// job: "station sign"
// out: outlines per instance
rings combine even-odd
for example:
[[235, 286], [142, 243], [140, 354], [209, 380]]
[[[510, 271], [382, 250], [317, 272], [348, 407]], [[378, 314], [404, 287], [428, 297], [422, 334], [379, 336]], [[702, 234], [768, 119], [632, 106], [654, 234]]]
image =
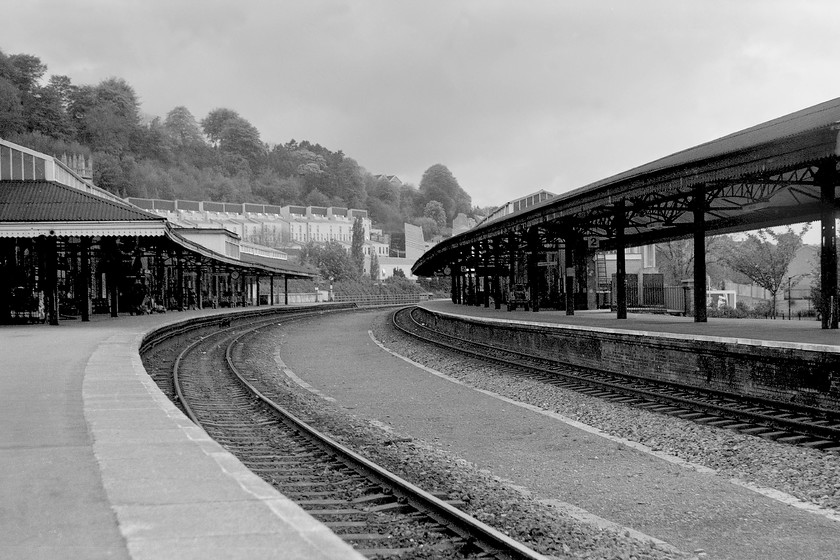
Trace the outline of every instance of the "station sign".
[[599, 249], [600, 245], [600, 240], [598, 237], [590, 236], [591, 237], [586, 237], [586, 241], [588, 249]]

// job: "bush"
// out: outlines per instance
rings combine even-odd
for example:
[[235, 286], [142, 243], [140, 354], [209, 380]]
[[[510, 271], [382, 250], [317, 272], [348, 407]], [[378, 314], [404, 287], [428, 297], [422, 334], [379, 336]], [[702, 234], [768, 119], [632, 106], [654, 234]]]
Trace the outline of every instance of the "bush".
[[413, 281], [403, 278], [395, 277], [389, 278], [382, 282], [377, 283], [366, 277], [359, 280], [348, 280], [338, 281], [333, 283], [333, 291], [336, 296], [373, 296], [383, 294], [391, 294], [396, 295], [408, 293], [426, 293], [425, 289]]

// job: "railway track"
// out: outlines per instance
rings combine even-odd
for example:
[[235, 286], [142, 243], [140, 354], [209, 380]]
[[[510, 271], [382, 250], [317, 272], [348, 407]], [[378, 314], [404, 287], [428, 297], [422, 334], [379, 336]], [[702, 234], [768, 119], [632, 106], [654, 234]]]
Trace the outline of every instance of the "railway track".
[[708, 425], [730, 429], [783, 443], [825, 450], [840, 451], [840, 413], [833, 411], [722, 392], [588, 369], [438, 332], [417, 321], [413, 313], [413, 306], [394, 311], [392, 322], [395, 328], [408, 336], [485, 363], [491, 362], [511, 373], [578, 392]]
[[[261, 318], [246, 324], [216, 324], [207, 335], [197, 338], [179, 353], [172, 368], [173, 388], [186, 413], [212, 437], [239, 458], [245, 465], [330, 528], [364, 555], [373, 558], [398, 557], [447, 558], [544, 558], [539, 554], [459, 510], [456, 503], [450, 503], [407, 482], [316, 430], [277, 402], [283, 399], [269, 393], [260, 382], [261, 372], [250, 367], [247, 358], [247, 340], [276, 325], [297, 319], [295, 315]], [[186, 336], [186, 330], [173, 329], [169, 336]], [[160, 344], [167, 340], [163, 335], [153, 343]]]

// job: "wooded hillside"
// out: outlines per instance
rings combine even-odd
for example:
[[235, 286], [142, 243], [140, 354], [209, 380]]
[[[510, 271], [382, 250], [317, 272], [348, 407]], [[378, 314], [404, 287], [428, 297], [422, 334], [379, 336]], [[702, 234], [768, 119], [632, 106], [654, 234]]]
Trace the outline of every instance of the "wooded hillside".
[[373, 222], [388, 232], [401, 233], [404, 221], [422, 226], [427, 235], [446, 234], [456, 213], [472, 214], [471, 199], [444, 165], [434, 164], [425, 172], [419, 188], [409, 184], [395, 185], [374, 176], [340, 150], [333, 151], [315, 142], [290, 140], [283, 144], [265, 143], [257, 127], [230, 108], [217, 108], [199, 120], [184, 106], [175, 107], [162, 117], [143, 118], [139, 97], [131, 85], [121, 78], [109, 78], [95, 85], [77, 85], [67, 76], [47, 74], [47, 66], [36, 56], [28, 54], [7, 55], [0, 51], [0, 137], [54, 156], [80, 154], [93, 157], [93, 180], [98, 186], [124, 197], [135, 197], [348, 207], [367, 209]]

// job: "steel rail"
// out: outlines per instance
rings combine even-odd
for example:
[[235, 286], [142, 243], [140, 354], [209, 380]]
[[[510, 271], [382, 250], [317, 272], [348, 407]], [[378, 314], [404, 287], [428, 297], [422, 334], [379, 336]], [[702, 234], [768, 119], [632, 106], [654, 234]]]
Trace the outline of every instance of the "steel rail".
[[[365, 458], [304, 422], [289, 411], [272, 400], [246, 379], [235, 363], [232, 354], [234, 346], [244, 337], [265, 326], [276, 321], [275, 317], [257, 326], [253, 326], [226, 339], [225, 359], [228, 369], [250, 393], [277, 413], [281, 421], [294, 430], [305, 435], [313, 443], [371, 481], [387, 488], [397, 497], [437, 522], [451, 530], [466, 541], [499, 558], [509, 560], [546, 560], [544, 556], [400, 477]], [[198, 345], [207, 341], [205, 337], [191, 343], [178, 356], [173, 367], [173, 383], [179, 399], [191, 420], [198, 425], [202, 425], [190, 406], [182, 388], [179, 374], [182, 360]], [[217, 337], [222, 332], [236, 328], [230, 327], [212, 334]], [[303, 317], [286, 317], [287, 321]]]

